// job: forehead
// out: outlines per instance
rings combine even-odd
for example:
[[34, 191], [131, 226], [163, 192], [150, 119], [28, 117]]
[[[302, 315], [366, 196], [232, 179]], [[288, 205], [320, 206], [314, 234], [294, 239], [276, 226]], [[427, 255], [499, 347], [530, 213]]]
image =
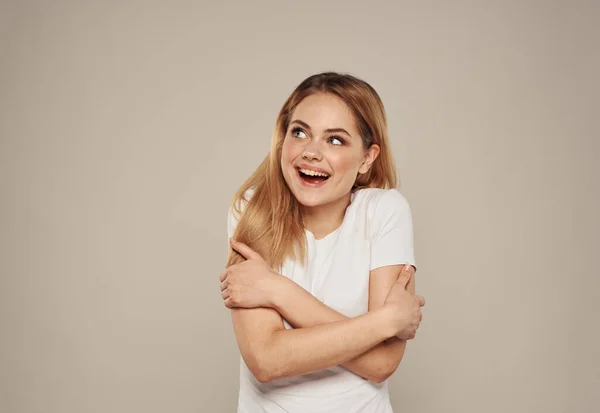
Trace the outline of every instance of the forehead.
[[308, 124], [311, 128], [316, 130], [334, 128], [343, 128], [352, 134], [358, 134], [353, 113], [346, 103], [340, 98], [334, 95], [321, 93], [317, 94], [313, 94], [307, 97], [300, 102], [292, 114], [291, 121], [300, 120]]

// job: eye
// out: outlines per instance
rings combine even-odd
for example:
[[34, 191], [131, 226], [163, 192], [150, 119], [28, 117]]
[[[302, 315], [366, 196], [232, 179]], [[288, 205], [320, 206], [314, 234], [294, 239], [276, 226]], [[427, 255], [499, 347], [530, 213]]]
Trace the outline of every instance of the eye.
[[343, 139], [339, 137], [334, 135], [329, 137], [328, 141], [334, 145], [339, 146], [344, 145], [344, 141]]
[[300, 127], [296, 127], [292, 129], [291, 134], [295, 137], [301, 139], [306, 137], [306, 134], [303, 129], [299, 128]]

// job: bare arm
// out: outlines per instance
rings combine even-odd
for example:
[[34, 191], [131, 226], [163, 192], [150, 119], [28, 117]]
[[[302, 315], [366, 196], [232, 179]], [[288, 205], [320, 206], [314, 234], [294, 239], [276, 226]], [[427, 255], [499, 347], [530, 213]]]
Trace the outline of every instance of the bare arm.
[[[282, 277], [280, 281], [280, 286], [274, 300], [274, 307], [293, 327], [311, 327], [348, 319], [346, 316], [327, 306], [289, 279]], [[406, 341], [396, 337], [392, 337], [380, 343], [354, 358], [342, 363], [343, 367], [362, 377], [374, 382], [381, 383], [391, 376], [397, 368], [405, 351]], [[369, 291], [369, 311], [374, 311], [382, 306], [393, 284], [397, 281], [401, 271], [408, 271], [411, 276], [407, 289], [414, 294], [415, 290], [414, 269], [411, 265], [406, 270], [402, 264], [379, 268], [371, 271]]]
[[[273, 273], [259, 255], [249, 249], [246, 261], [229, 267], [221, 276], [221, 291], [227, 307], [232, 308], [234, 329], [240, 350], [247, 365], [259, 381], [270, 381], [278, 378], [306, 374], [349, 362], [394, 335], [413, 339], [421, 318], [420, 308], [425, 300], [407, 291], [408, 284], [412, 279], [411, 272], [405, 272], [390, 278], [389, 268], [383, 273], [389, 276], [376, 276], [375, 280], [391, 279], [391, 284], [376, 282], [372, 290], [379, 292], [370, 297], [370, 312], [350, 319], [329, 312], [324, 314], [321, 307], [315, 311], [315, 302], [311, 302], [310, 320], [314, 324], [309, 327], [289, 330], [284, 329], [282, 316], [271, 305], [265, 306], [269, 301], [267, 296], [273, 296], [273, 289], [269, 287], [274, 280], [284, 280], [282, 276]], [[380, 372], [372, 378], [382, 381], [385, 374]], [[319, 325], [315, 320], [328, 322]], [[365, 369], [368, 360], [362, 360]], [[331, 318], [319, 320], [324, 315]]]
[[294, 329], [285, 329], [281, 316], [276, 310], [266, 308], [246, 309], [232, 309], [232, 317], [235, 333], [242, 356], [248, 367], [259, 381], [264, 382], [280, 378], [311, 373], [341, 364], [361, 354], [386, 339], [395, 335], [394, 324], [389, 321], [397, 310], [389, 307], [351, 319], [343, 320], [308, 328]]

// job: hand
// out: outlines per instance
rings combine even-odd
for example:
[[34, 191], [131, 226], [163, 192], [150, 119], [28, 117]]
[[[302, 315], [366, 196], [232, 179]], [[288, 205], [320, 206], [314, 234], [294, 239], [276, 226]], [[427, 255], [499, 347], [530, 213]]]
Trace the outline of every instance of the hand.
[[425, 305], [425, 299], [412, 293], [408, 285], [412, 277], [412, 268], [409, 264], [403, 267], [398, 280], [392, 287], [383, 305], [390, 309], [392, 323], [394, 327], [396, 337], [404, 340], [413, 339], [422, 319], [422, 314], [420, 308]]
[[232, 248], [246, 258], [244, 262], [230, 266], [220, 275], [222, 297], [227, 308], [244, 308], [273, 307], [273, 297], [280, 275], [271, 270], [261, 256], [246, 245], [231, 239], [230, 244]]

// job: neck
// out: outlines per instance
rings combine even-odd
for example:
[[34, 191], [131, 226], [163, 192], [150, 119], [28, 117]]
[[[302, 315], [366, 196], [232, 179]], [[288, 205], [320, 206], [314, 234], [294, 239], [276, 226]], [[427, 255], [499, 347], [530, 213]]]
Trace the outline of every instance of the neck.
[[350, 191], [348, 194], [332, 202], [322, 205], [311, 207], [300, 206], [300, 211], [305, 228], [313, 234], [316, 239], [321, 239], [337, 229], [342, 223], [345, 215], [346, 209], [349, 206], [351, 198]]

